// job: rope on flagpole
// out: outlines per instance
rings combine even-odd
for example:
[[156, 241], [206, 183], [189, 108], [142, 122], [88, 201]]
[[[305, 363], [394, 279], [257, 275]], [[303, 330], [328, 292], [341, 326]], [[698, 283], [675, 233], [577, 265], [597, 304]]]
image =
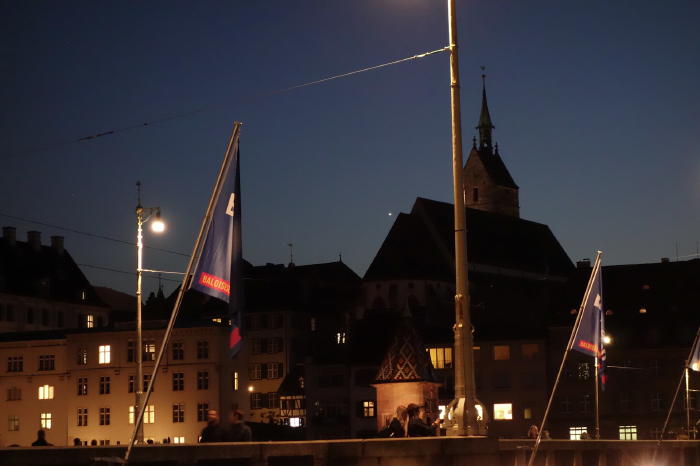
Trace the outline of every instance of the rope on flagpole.
[[[209, 111], [222, 105], [223, 104], [209, 104], [193, 110], [173, 114], [141, 123], [134, 124], [68, 140], [58, 141], [29, 149], [15, 153], [14, 155], [25, 155], [30, 153], [48, 150], [55, 147], [88, 141], [140, 128], [144, 128], [175, 119], [183, 118]], [[310, 86], [319, 84], [338, 79], [349, 77], [354, 75], [427, 57], [434, 54], [450, 51], [449, 45], [445, 47], [376, 65], [344, 73], [339, 74], [308, 82], [284, 88], [251, 94], [246, 100], [254, 100], [260, 98], [284, 93]]]

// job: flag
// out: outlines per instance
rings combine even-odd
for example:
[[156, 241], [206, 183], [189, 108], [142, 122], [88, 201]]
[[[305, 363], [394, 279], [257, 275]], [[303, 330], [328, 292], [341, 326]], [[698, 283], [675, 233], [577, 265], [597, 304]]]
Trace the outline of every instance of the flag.
[[205, 241], [191, 281], [191, 288], [228, 303], [231, 323], [231, 332], [229, 340], [229, 348], [232, 358], [239, 351], [241, 344], [240, 321], [241, 299], [242, 295], [241, 282], [242, 251], [241, 230], [240, 167], [238, 136], [237, 132], [226, 156], [227, 162], [224, 166], [218, 193], [214, 193], [215, 201], [210, 222], [206, 231]]
[[600, 262], [597, 262], [590, 279], [590, 291], [582, 307], [582, 315], [579, 322], [579, 326], [576, 332], [572, 349], [587, 355], [594, 357], [598, 366], [600, 375], [602, 388], [605, 389], [606, 376], [604, 371], [606, 357], [604, 345], [604, 317], [602, 295], [602, 283]]
[[697, 335], [694, 343], [694, 347], [692, 351], [688, 366], [691, 370], [696, 371], [700, 371], [700, 339]]

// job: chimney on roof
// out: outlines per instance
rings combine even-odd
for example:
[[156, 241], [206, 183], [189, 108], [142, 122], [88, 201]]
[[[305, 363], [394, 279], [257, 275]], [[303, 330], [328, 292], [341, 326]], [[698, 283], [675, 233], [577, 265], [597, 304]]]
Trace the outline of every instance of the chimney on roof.
[[51, 236], [51, 246], [54, 251], [59, 255], [62, 255], [64, 251], [64, 237], [62, 236]]
[[15, 246], [16, 244], [16, 227], [6, 226], [4, 227], [3, 228], [3, 239], [6, 241], [9, 246]]
[[589, 258], [587, 258], [579, 261], [577, 261], [576, 265], [577, 269], [582, 269], [589, 268], [591, 267], [591, 263]]
[[32, 250], [37, 251], [37, 252], [41, 250], [41, 232], [37, 231], [31, 231], [27, 232], [28, 243], [32, 249]]
[[663, 264], [671, 262], [669, 261], [671, 260], [667, 257], [662, 257], [660, 261]]

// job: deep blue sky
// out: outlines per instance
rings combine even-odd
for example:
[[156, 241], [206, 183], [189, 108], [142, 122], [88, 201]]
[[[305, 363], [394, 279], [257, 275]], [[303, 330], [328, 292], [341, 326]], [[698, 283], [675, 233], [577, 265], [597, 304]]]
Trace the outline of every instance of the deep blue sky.
[[[451, 174], [448, 55], [443, 54], [283, 94], [261, 97], [262, 93], [443, 47], [447, 42], [446, 6], [443, 0], [403, 0], [64, 2], [2, 1], [0, 5], [0, 212], [130, 240], [134, 235], [135, 180], [144, 182], [144, 205], [161, 205], [170, 230], [160, 238], [147, 233], [146, 244], [189, 252], [234, 120], [245, 122], [241, 139], [245, 257], [255, 264], [288, 261], [288, 242], [294, 243], [296, 264], [335, 261], [342, 250], [343, 260], [362, 276], [393, 222], [388, 212], [409, 211], [416, 195], [451, 202]], [[520, 189], [522, 217], [548, 224], [574, 261], [604, 249], [606, 264], [648, 262], [667, 256], [694, 254], [700, 234], [700, 3], [696, 1], [587, 1], [458, 0], [464, 137], [471, 141], [480, 103], [480, 64], [487, 67], [490, 108], [501, 153]], [[30, 229], [66, 236], [66, 245], [77, 262], [131, 271], [136, 265], [132, 248], [0, 217], [1, 225], [16, 225], [21, 240]], [[205, 107], [206, 112], [67, 146], [58, 143]], [[133, 293], [133, 277], [84, 268], [91, 282]], [[147, 250], [146, 267], [183, 270], [184, 258]]]

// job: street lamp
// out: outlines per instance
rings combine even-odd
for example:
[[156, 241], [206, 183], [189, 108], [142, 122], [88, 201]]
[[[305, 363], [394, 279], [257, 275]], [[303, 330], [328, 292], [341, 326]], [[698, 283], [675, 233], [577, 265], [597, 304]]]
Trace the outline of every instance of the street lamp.
[[466, 215], [464, 201], [460, 95], [457, 22], [455, 8], [455, 0], [447, 0], [449, 37], [451, 92], [451, 118], [452, 140], [453, 178], [455, 242], [455, 322], [454, 326], [455, 370], [455, 399], [448, 405], [445, 425], [447, 436], [477, 436], [486, 435], [486, 411], [476, 398], [475, 387], [472, 332], [468, 280], [467, 242], [466, 233]]
[[[135, 212], [137, 219], [137, 284], [136, 295], [137, 315], [136, 330], [137, 334], [136, 349], [137, 374], [135, 385], [135, 404], [134, 408], [135, 422], [142, 405], [143, 393], [143, 352], [142, 329], [142, 287], [143, 261], [143, 224], [147, 222], [154, 216], [151, 228], [153, 232], [160, 233], [165, 230], [165, 225], [160, 216], [160, 207], [143, 207], [141, 204], [141, 183], [137, 181], [138, 201]], [[137, 435], [136, 439], [139, 443], [143, 443], [143, 424], [141, 423], [138, 427]]]

